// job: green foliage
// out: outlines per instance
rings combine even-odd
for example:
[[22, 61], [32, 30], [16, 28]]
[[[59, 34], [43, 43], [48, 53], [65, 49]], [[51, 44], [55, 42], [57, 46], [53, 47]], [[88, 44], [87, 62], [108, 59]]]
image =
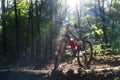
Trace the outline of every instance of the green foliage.
[[94, 25], [96, 24], [92, 25], [92, 29], [96, 30], [91, 33], [93, 34], [97, 33], [98, 35], [102, 35], [103, 33], [102, 29], [98, 29], [96, 25]]
[[[52, 0], [52, 9], [50, 5], [51, 5], [50, 0], [38, 0], [43, 2], [41, 2], [35, 3], [34, 0], [33, 1], [33, 5], [30, 4], [29, 0], [28, 1], [28, 2], [25, 0], [17, 0], [17, 13], [19, 29], [19, 35], [20, 47], [19, 45], [20, 51], [20, 55], [22, 58], [29, 59], [34, 56], [38, 57], [39, 59], [43, 59], [45, 55], [49, 56], [50, 52], [51, 51], [49, 51], [51, 47], [50, 44], [50, 29], [52, 33], [53, 40], [53, 42], [55, 38], [54, 35], [57, 34], [58, 34], [56, 24], [56, 20], [64, 20], [67, 18], [70, 23], [72, 24], [77, 23], [77, 18], [75, 10], [73, 12], [74, 15], [70, 15], [72, 11], [67, 8], [69, 8], [64, 1], [66, 0]], [[98, 9], [95, 13], [95, 9], [92, 0], [92, 3], [83, 3], [85, 4], [82, 8], [81, 16], [80, 20], [81, 22], [80, 26], [87, 32], [85, 33], [91, 33], [90, 38], [92, 38], [91, 42], [93, 42], [94, 53], [99, 54], [104, 54], [102, 55], [111, 54], [120, 54], [120, 32], [119, 34], [120, 28], [120, 3], [115, 3], [116, 0], [112, 0], [114, 1], [113, 3], [110, 11], [106, 10], [105, 11], [105, 18], [108, 18], [107, 29], [107, 35], [110, 47], [111, 48], [106, 48], [106, 46], [102, 41], [102, 44], [99, 40], [97, 41], [94, 39], [97, 33], [100, 38], [101, 42], [103, 38], [102, 22], [100, 18], [100, 14]], [[9, 3], [8, 1], [9, 5], [10, 6], [6, 6], [6, 10], [5, 15], [6, 24], [7, 46], [7, 52], [8, 56], [13, 56], [17, 53], [15, 53], [16, 40], [15, 18], [14, 3]], [[2, 27], [0, 24], [0, 52], [2, 48]], [[38, 45], [39, 47], [40, 45], [40, 52], [36, 52], [38, 51], [36, 50], [38, 41], [37, 42], [39, 36], [40, 37], [39, 42], [42, 44]], [[7, 59], [0, 55], [0, 61], [4, 62], [3, 63], [7, 61]], [[31, 46], [33, 46], [34, 50], [32, 53]], [[51, 20], [51, 15], [54, 18], [52, 19]], [[51, 9], [54, 12], [50, 12]], [[90, 24], [89, 26], [88, 22], [89, 20]], [[97, 16], [93, 15], [96, 14], [97, 14]], [[85, 14], [84, 12], [86, 12], [86, 16]], [[32, 38], [34, 38], [33, 40], [32, 42]], [[106, 7], [109, 8], [110, 6]], [[67, 46], [68, 48], [70, 47], [68, 46]], [[40, 31], [39, 33], [37, 32]], [[38, 11], [38, 15], [37, 13]]]
[[114, 52], [112, 48], [107, 48], [103, 49], [102, 47], [106, 45], [103, 44], [97, 44], [99, 45], [94, 45], [93, 48], [94, 52], [93, 50], [95, 56], [96, 55], [105, 55], [116, 54], [112, 52]]
[[113, 40], [112, 45], [113, 49], [118, 48], [120, 48], [120, 37], [118, 38], [114, 41]]
[[120, 20], [120, 10], [119, 6], [120, 8], [120, 3], [117, 3], [115, 1], [111, 8], [111, 11], [109, 13], [109, 18], [111, 18], [113, 20]]
[[2, 26], [0, 24], [0, 35], [2, 31]]

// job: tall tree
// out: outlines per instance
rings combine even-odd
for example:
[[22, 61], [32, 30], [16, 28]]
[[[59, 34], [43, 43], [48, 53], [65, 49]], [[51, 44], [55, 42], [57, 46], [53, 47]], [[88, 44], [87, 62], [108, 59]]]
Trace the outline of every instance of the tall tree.
[[78, 20], [77, 18], [78, 24], [79, 27], [81, 24], [80, 18], [81, 16], [80, 17], [81, 11], [81, 7], [80, 9], [81, 1], [79, 5], [76, 3], [76, 10], [77, 16]]
[[52, 37], [53, 33], [52, 31], [54, 30], [52, 30], [53, 22], [53, 0], [50, 0], [50, 56], [53, 57], [51, 56], [53, 51], [52, 49], [52, 45], [53, 35]]
[[38, 54], [41, 54], [41, 35], [40, 31], [41, 21], [41, 12], [43, 0], [40, 1], [40, 2], [37, 0], [35, 1], [36, 9], [36, 27], [37, 31], [36, 29], [38, 40], [37, 39], [36, 52], [36, 59], [38, 56]]
[[5, 13], [6, 15], [5, 8], [5, 0], [2, 0], [1, 4], [2, 6], [1, 5], [2, 9], [2, 17], [1, 15], [2, 23], [2, 34], [3, 46], [3, 53], [6, 54], [7, 50], [7, 42], [6, 29], [6, 17]]
[[33, 18], [34, 20], [33, 11], [34, 13], [33, 6], [33, 0], [30, 0], [30, 7], [29, 8], [30, 12], [29, 13], [30, 21], [29, 25], [30, 24], [31, 37], [32, 42], [30, 43], [32, 43], [31, 50], [31, 58], [34, 59], [35, 58], [34, 53], [34, 36], [35, 38], [34, 33], [35, 33], [34, 30], [34, 22]]
[[19, 57], [19, 47], [20, 49], [19, 45], [20, 47], [19, 42], [19, 36], [20, 38], [19, 33], [20, 35], [19, 30], [18, 17], [17, 5], [17, 1], [15, 0], [14, 1], [14, 5], [15, 17], [15, 25], [16, 33], [15, 31], [16, 35], [16, 54], [15, 52], [16, 57]]
[[107, 46], [108, 42], [107, 31], [107, 21], [105, 17], [105, 0], [98, 0], [99, 9], [101, 14], [100, 16], [101, 18], [102, 24], [103, 36], [103, 40], [106, 44]]

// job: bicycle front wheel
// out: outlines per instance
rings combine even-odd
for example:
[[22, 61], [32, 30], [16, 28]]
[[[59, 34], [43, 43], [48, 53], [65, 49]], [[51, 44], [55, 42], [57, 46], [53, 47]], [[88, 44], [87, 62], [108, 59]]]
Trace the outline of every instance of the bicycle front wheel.
[[58, 54], [56, 57], [55, 63], [54, 66], [54, 70], [58, 70], [57, 69], [61, 61], [62, 56], [60, 55], [62, 54]]
[[86, 67], [88, 67], [89, 63], [90, 64], [92, 57], [93, 50], [92, 47], [91, 43], [89, 41], [85, 41], [84, 40], [83, 45], [78, 51], [77, 49], [77, 59], [79, 66]]
[[54, 70], [58, 70], [56, 69], [58, 68], [60, 63], [61, 63], [62, 58], [65, 53], [66, 42], [63, 40], [60, 42], [60, 49], [59, 49], [56, 57], [54, 66]]

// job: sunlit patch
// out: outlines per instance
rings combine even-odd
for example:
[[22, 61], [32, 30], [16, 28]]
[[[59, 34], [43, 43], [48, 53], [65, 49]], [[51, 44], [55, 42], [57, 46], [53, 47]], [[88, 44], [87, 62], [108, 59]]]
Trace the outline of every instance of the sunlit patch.
[[87, 3], [91, 1], [89, 0], [82, 0], [84, 1], [78, 0], [67, 0], [67, 5], [68, 3], [69, 8], [75, 8], [77, 6], [75, 5], [80, 6], [80, 3]]
[[67, 3], [70, 8], [73, 8], [77, 6], [75, 5], [79, 5], [77, 4], [81, 2], [78, 0], [67, 0]]
[[2, 28], [2, 26], [0, 26], [0, 31]]

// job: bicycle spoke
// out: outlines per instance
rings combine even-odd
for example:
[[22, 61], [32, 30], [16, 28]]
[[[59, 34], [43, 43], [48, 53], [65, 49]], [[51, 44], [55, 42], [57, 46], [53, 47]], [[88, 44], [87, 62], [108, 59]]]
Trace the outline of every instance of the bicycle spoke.
[[92, 57], [92, 48], [91, 44], [87, 41], [85, 42], [84, 43], [84, 47], [83, 47], [81, 52], [79, 49], [78, 53], [78, 57], [77, 58], [79, 66], [84, 66], [84, 67], [89, 65]]

